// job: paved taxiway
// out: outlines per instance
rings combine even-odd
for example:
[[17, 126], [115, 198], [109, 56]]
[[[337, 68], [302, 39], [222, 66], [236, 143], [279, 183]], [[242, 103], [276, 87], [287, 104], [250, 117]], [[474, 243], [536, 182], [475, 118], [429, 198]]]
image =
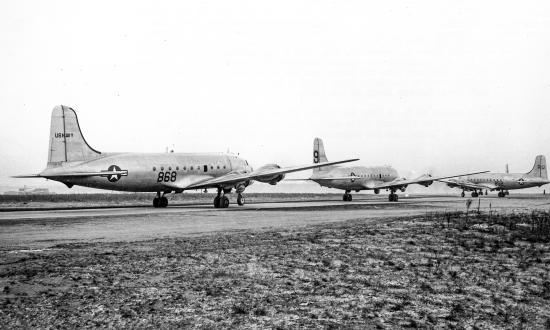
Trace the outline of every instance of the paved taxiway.
[[[399, 203], [391, 203], [379, 196], [357, 196], [352, 203], [335, 200], [305, 202], [301, 201], [292, 201], [261, 203], [250, 203], [242, 207], [233, 204], [227, 209], [215, 209], [209, 204], [190, 204], [174, 205], [164, 209], [155, 209], [151, 207], [109, 208], [85, 209], [66, 209], [31, 211], [0, 212], [0, 249], [24, 248], [44, 248], [63, 243], [109, 241], [130, 241], [201, 234], [214, 232], [277, 227], [299, 226], [325, 222], [333, 222], [357, 219], [382, 218], [413, 215], [448, 210], [465, 210], [465, 199], [454, 197], [427, 197], [401, 198]], [[503, 198], [483, 197], [479, 205], [482, 210], [492, 209], [509, 211], [531, 209], [550, 209], [550, 199], [545, 196], [533, 197], [520, 196], [501, 199]], [[473, 199], [472, 209], [478, 208], [478, 199]]]

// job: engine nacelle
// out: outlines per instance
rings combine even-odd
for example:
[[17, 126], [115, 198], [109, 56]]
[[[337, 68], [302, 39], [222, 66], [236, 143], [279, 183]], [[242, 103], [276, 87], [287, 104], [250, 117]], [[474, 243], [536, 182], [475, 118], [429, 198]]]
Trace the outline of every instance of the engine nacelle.
[[429, 185], [433, 184], [433, 180], [431, 181], [426, 181], [420, 182], [418, 183], [426, 187], [431, 186]]
[[416, 179], [419, 181], [417, 183], [426, 187], [431, 186], [429, 185], [433, 184], [433, 180], [431, 180], [432, 176], [429, 174], [425, 174]]
[[[272, 185], [276, 185], [279, 182], [285, 178], [285, 174], [272, 174], [274, 175], [269, 175], [261, 176], [254, 179], [256, 180], [264, 183], [268, 183]], [[275, 164], [269, 164], [259, 168], [258, 171], [266, 171], [279, 169], [281, 168], [279, 165]]]

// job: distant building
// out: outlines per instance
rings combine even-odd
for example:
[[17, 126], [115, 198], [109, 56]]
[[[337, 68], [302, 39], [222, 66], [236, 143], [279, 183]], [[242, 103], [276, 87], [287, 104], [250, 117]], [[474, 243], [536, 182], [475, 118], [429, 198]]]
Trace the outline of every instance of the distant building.
[[22, 188], [20, 188], [16, 191], [10, 191], [4, 192], [4, 195], [41, 195], [54, 194], [56, 193], [50, 192], [48, 188], [35, 188], [33, 189], [25, 186]]

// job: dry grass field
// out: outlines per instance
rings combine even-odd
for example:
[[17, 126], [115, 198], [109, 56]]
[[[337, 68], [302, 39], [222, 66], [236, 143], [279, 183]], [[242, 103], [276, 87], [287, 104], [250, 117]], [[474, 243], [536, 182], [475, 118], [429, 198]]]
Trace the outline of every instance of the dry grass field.
[[114, 327], [147, 328], [197, 327], [204, 328], [235, 327], [243, 328], [350, 327], [396, 328], [401, 327], [500, 328], [550, 328], [550, 214], [544, 211], [521, 214], [483, 214], [443, 213], [404, 218], [385, 219], [367, 226], [360, 220], [287, 229], [248, 231], [136, 242], [67, 244], [40, 251], [3, 251], [0, 258], [0, 328], [57, 327]]

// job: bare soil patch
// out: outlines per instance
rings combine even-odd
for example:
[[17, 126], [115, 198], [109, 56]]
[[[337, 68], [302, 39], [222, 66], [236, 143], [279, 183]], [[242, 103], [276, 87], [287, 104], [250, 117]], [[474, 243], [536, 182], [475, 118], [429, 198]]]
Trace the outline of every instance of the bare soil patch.
[[279, 328], [316, 327], [394, 328], [405, 327], [544, 328], [550, 326], [550, 215], [542, 211], [522, 214], [482, 214], [444, 213], [382, 220], [374, 224], [359, 220], [287, 229], [274, 229], [125, 243], [95, 243], [58, 245], [49, 250], [3, 251], [0, 257], [0, 328], [53, 327], [210, 327]]

